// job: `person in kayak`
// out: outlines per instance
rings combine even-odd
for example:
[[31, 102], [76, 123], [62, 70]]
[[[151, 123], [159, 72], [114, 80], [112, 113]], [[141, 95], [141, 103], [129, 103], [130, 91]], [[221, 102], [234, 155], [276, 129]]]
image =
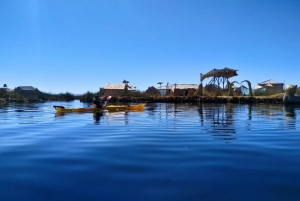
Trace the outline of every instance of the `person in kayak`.
[[105, 106], [104, 102], [100, 100], [99, 96], [98, 95], [94, 97], [93, 104], [94, 108], [103, 108], [101, 107]]

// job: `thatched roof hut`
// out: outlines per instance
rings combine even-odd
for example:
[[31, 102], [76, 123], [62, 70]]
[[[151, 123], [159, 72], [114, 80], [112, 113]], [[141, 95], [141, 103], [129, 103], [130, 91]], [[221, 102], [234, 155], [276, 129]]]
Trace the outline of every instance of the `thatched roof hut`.
[[158, 91], [160, 90], [158, 90], [153, 86], [149, 87], [148, 88], [145, 92], [146, 92], [146, 94], [157, 96], [160, 96], [162, 94]]
[[172, 84], [171, 87], [171, 92], [176, 96], [187, 96], [188, 94], [195, 93], [197, 90], [199, 85], [197, 84]]

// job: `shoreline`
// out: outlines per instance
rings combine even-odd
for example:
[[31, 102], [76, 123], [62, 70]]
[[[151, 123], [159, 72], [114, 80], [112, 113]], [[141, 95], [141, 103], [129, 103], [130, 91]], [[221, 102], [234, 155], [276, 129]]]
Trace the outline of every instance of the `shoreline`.
[[111, 102], [145, 102], [170, 103], [238, 103], [242, 104], [255, 103], [264, 103], [279, 104], [283, 104], [283, 98], [281, 97], [270, 97], [262, 96], [258, 97], [238, 96], [217, 96], [213, 97], [209, 96], [195, 96], [189, 97], [175, 96], [171, 96], [169, 97], [117, 97], [112, 97], [110, 101]]
[[[283, 104], [283, 97], [256, 96], [252, 97], [244, 96], [193, 96], [189, 97], [177, 96], [172, 96], [150, 97], [131, 97], [128, 96], [124, 97], [112, 97], [108, 102], [115, 103], [122, 102], [126, 103], [130, 102], [135, 103], [188, 103], [227, 103], [250, 104], [261, 103], [278, 104]], [[28, 99], [12, 99], [8, 100], [0, 99], [0, 103], [35, 103], [39, 102], [58, 101], [68, 101], [63, 99], [56, 100]], [[79, 101], [83, 102], [82, 100]]]

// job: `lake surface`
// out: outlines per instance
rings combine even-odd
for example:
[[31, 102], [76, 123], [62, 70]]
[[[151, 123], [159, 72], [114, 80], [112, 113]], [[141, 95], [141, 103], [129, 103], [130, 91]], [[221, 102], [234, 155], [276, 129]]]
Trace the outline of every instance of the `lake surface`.
[[91, 107], [91, 105], [74, 101], [72, 102], [50, 102], [34, 104], [0, 104], [0, 200], [123, 200], [232, 200], [246, 201], [261, 200], [300, 200], [300, 106], [266, 105], [262, 104], [252, 105], [224, 104], [178, 104], [148, 103], [143, 112], [106, 112], [102, 116], [91, 113], [72, 113], [61, 115], [56, 114], [53, 105], [63, 105], [67, 107]]

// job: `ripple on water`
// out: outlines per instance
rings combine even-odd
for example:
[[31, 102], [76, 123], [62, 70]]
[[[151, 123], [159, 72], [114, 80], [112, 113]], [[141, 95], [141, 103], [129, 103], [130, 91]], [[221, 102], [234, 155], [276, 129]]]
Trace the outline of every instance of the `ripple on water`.
[[[286, 108], [281, 105], [254, 105], [208, 104], [195, 105], [191, 104], [147, 104], [144, 112], [127, 112], [107, 113], [97, 118], [91, 113], [56, 115], [50, 103], [31, 105], [8, 106], [0, 111], [0, 154], [1, 158], [0, 169], [0, 192], [3, 200], [46, 200], [111, 200], [273, 200], [296, 200], [300, 197], [299, 144], [299, 107]], [[83, 103], [77, 101], [66, 103], [70, 107], [84, 107]]]

